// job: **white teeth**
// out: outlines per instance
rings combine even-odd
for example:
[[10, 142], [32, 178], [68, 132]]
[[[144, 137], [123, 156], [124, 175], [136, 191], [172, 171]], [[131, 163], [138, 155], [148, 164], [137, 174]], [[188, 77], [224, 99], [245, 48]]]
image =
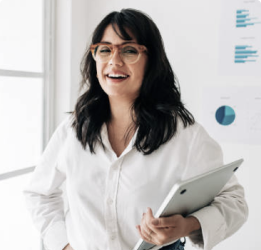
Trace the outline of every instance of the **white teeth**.
[[118, 77], [127, 78], [128, 76], [127, 75], [119, 74], [108, 74], [108, 77], [112, 77], [117, 78]]

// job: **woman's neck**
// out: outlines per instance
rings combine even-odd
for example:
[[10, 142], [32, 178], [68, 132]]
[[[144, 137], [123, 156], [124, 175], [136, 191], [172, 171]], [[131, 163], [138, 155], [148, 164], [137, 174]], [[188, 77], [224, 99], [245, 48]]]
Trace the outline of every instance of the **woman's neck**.
[[113, 149], [117, 155], [118, 157], [122, 153], [130, 141], [133, 136], [135, 132], [135, 124], [133, 120], [132, 113], [132, 103], [130, 102], [124, 101], [117, 99], [113, 99], [113, 101], [110, 97], [111, 120], [107, 123], [108, 134], [109, 136], [109, 140]]
[[127, 100], [123, 100], [119, 98], [109, 98], [111, 115], [111, 119], [110, 119], [109, 123], [119, 126], [124, 127], [128, 127], [134, 123], [132, 115], [132, 102]]

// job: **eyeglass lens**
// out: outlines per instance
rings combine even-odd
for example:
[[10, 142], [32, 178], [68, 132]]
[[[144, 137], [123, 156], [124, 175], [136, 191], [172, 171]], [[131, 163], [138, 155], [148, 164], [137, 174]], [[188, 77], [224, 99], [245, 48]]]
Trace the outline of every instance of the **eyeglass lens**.
[[[136, 62], [139, 56], [139, 52], [138, 48], [134, 45], [127, 45], [121, 47], [119, 52], [122, 60], [127, 63], [131, 63]], [[95, 51], [94, 55], [96, 60], [98, 60], [104, 62], [109, 61], [112, 56], [114, 52], [112, 48], [113, 47], [111, 47], [107, 45], [98, 45]]]

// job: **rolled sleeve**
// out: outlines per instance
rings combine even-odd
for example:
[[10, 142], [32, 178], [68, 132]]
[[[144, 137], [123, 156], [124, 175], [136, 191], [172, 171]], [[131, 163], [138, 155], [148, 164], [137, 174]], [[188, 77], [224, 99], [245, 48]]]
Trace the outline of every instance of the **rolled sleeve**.
[[241, 185], [237, 181], [237, 179], [234, 175], [229, 182], [225, 186], [218, 196], [214, 200], [211, 205], [204, 208], [191, 214], [199, 220], [201, 227], [202, 237], [196, 237], [193, 233], [190, 238], [193, 244], [206, 250], [210, 250], [216, 245], [233, 234], [243, 225], [247, 218], [248, 214], [248, 208], [246, 202], [244, 198], [244, 191]]
[[210, 206], [202, 209], [192, 214], [192, 216], [196, 217], [199, 221], [201, 225], [201, 230], [198, 234], [193, 234], [190, 238], [194, 245], [195, 245], [204, 249], [205, 250], [210, 250], [217, 244], [222, 241], [225, 237], [226, 228], [226, 224], [224, 221], [224, 217], [220, 213], [217, 208]]
[[25, 199], [28, 210], [31, 215], [36, 228], [40, 231], [46, 250], [62, 250], [68, 242], [65, 223], [64, 209], [63, 190], [62, 185], [66, 179], [65, 173], [58, 168], [59, 157], [62, 150], [67, 133], [68, 122], [66, 119], [57, 129], [50, 140], [41, 158], [34, 171], [30, 182], [24, 191]]
[[[192, 233], [189, 237], [194, 245], [205, 250], [211, 250], [216, 245], [233, 234], [243, 225], [247, 218], [248, 214], [248, 208], [245, 200], [243, 187], [239, 184], [235, 175], [232, 176], [232, 177], [216, 197], [211, 204], [191, 214], [193, 216], [197, 218], [201, 225], [201, 229]], [[187, 170], [183, 178], [186, 179], [219, 167], [223, 165], [223, 155], [221, 147], [213, 140], [201, 126], [199, 126], [198, 131], [195, 137], [192, 141], [187, 168]]]

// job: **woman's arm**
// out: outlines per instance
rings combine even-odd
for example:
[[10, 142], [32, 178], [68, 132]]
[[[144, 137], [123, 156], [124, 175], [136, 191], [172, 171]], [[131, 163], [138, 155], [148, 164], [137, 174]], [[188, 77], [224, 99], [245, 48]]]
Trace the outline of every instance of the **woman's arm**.
[[157, 245], [163, 245], [174, 241], [183, 237], [189, 237], [194, 244], [205, 250], [210, 250], [220, 242], [233, 234], [243, 225], [247, 218], [248, 214], [248, 208], [244, 196], [244, 192], [242, 186], [237, 181], [235, 175], [227, 184], [220, 193], [209, 206], [205, 207], [185, 218], [180, 215], [175, 215], [163, 218], [154, 218], [154, 217], [150, 208], [142, 217], [141, 224], [137, 226], [141, 238], [150, 243]]
[[223, 240], [229, 237], [233, 234], [244, 224], [247, 219], [248, 215], [248, 207], [244, 195], [244, 190], [242, 186], [238, 183], [236, 176], [233, 176], [220, 193], [214, 200], [211, 205], [204, 208], [192, 214], [192, 215], [198, 219], [201, 225], [202, 231], [201, 235], [197, 234], [192, 234], [190, 238], [194, 244], [204, 248], [204, 250], [210, 250], [216, 245]]
[[[206, 250], [210, 250], [220, 242], [234, 233], [243, 225], [247, 218], [248, 214], [248, 208], [245, 200], [243, 187], [238, 182], [234, 175], [210, 205], [190, 215], [190, 217], [185, 218], [180, 215], [177, 215], [166, 218], [163, 224], [159, 218], [160, 224], [166, 226], [159, 229], [152, 223], [154, 220], [153, 215], [146, 212], [143, 217], [140, 226], [137, 227], [143, 239], [147, 241], [151, 242], [150, 237], [155, 236], [154, 240], [156, 244], [170, 242], [181, 237], [188, 236], [194, 244]], [[206, 132], [199, 124], [195, 126], [182, 137], [183, 142], [189, 144], [187, 154], [187, 162], [182, 174], [182, 180], [188, 179], [223, 165], [223, 155], [220, 147]]]
[[[202, 229], [192, 233], [189, 237], [194, 244], [206, 250], [210, 250], [216, 245], [237, 231], [245, 222], [248, 216], [248, 207], [246, 202], [243, 188], [239, 183], [235, 175], [232, 176], [232, 177], [210, 205], [192, 214], [200, 223]], [[187, 162], [186, 172], [183, 177], [185, 179], [208, 171], [214, 169], [223, 165], [223, 154], [221, 148], [216, 141], [213, 140], [204, 129], [199, 124], [198, 131], [193, 142], [188, 158], [188, 164]]]
[[48, 249], [61, 250], [68, 242], [64, 216], [64, 204], [62, 194], [63, 194], [61, 186], [65, 179], [65, 174], [59, 169], [58, 164], [66, 137], [67, 131], [67, 123], [63, 122], [58, 128], [52, 137], [43, 154], [32, 175], [31, 180], [28, 186], [24, 191], [27, 206], [36, 227], [41, 234], [44, 244]]

